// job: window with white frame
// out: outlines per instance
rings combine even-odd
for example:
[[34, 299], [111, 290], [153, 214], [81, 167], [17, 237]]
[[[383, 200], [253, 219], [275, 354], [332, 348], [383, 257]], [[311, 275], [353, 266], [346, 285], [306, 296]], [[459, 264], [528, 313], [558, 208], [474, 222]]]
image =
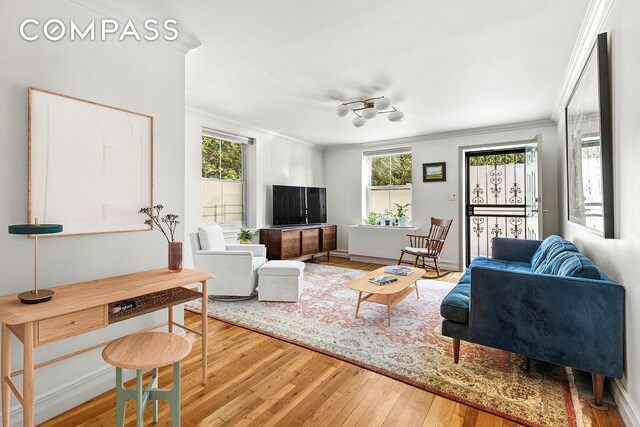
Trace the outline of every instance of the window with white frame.
[[[364, 152], [365, 163], [368, 173], [368, 180], [366, 190], [366, 213], [374, 212], [383, 217], [387, 211], [396, 212], [396, 204], [403, 206], [412, 203], [412, 154], [409, 148], [403, 149], [384, 150]], [[411, 219], [411, 207], [407, 206], [407, 216]]]
[[246, 192], [244, 174], [245, 145], [251, 143], [250, 139], [218, 131], [203, 128], [202, 137], [202, 185], [201, 189], [202, 223], [218, 223], [224, 226], [233, 227], [241, 227], [245, 225], [246, 212], [245, 208]]

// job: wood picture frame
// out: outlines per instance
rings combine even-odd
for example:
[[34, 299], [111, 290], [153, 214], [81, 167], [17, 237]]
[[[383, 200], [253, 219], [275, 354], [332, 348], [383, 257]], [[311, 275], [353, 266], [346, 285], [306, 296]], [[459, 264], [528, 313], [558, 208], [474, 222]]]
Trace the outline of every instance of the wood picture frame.
[[566, 133], [568, 221], [580, 225], [605, 238], [614, 238], [614, 191], [613, 184], [612, 119], [608, 46], [607, 33], [600, 33], [565, 108], [565, 129]]
[[144, 218], [137, 213], [141, 207], [153, 206], [153, 116], [33, 87], [28, 87], [28, 222], [33, 223], [37, 217], [40, 223], [59, 223], [64, 225], [64, 232], [51, 236], [59, 236], [114, 233], [152, 230], [151, 226], [144, 224]]
[[437, 162], [433, 163], [423, 163], [423, 182], [433, 182], [446, 181], [446, 162]]

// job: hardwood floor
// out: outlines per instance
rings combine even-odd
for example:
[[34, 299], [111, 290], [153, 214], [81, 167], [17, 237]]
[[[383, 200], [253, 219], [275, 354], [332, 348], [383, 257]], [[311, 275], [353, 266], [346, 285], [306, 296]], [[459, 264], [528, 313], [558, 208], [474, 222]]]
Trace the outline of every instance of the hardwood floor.
[[[252, 425], [279, 426], [414, 426], [483, 426], [510, 427], [518, 424], [455, 402], [325, 355], [209, 318], [209, 383], [204, 387], [200, 382], [200, 339], [195, 339], [193, 350], [184, 362], [182, 369], [182, 426]], [[44, 426], [113, 426], [115, 422], [115, 392], [111, 390], [76, 407], [41, 425]], [[594, 427], [617, 426], [624, 425], [616, 409], [593, 414], [588, 406], [582, 409], [590, 416]], [[334, 257], [329, 265], [367, 270], [378, 268], [376, 264], [357, 263]], [[169, 405], [160, 401], [160, 418], [157, 425], [170, 425]], [[167, 388], [171, 382], [171, 367], [160, 369], [159, 385]], [[186, 311], [185, 318], [186, 325], [195, 329], [200, 329], [200, 317]], [[126, 425], [135, 425], [135, 409], [133, 401], [128, 403]], [[439, 280], [456, 282], [462, 273], [452, 273]], [[150, 406], [145, 413], [145, 425], [152, 424]], [[326, 261], [318, 260], [318, 264], [328, 265]]]

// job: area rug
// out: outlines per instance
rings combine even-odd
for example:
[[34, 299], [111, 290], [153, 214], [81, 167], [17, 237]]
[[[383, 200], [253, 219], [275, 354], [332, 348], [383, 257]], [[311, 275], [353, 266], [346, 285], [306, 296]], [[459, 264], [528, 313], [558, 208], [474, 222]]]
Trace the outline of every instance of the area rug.
[[[453, 364], [451, 339], [442, 336], [440, 332], [441, 317], [439, 313], [440, 302], [455, 284], [431, 280], [419, 280], [420, 300], [412, 293], [392, 309], [392, 327], [386, 325], [386, 306], [363, 302], [357, 320], [354, 316], [357, 293], [346, 286], [350, 280], [364, 275], [363, 271], [307, 263], [305, 271], [304, 292], [299, 303], [266, 303], [253, 300], [238, 302], [209, 302], [208, 313], [213, 318], [273, 336], [344, 360], [442, 396], [525, 425], [536, 426], [583, 426], [580, 404], [571, 370], [553, 365], [532, 361], [530, 373], [524, 370], [524, 357], [502, 351], [463, 342], [461, 346], [460, 364]], [[186, 305], [197, 312], [202, 308], [198, 300]]]

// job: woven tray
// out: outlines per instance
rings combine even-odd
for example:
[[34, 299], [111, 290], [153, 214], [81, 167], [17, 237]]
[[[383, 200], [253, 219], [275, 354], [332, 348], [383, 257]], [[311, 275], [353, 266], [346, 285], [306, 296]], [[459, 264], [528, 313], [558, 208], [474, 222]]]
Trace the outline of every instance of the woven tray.
[[203, 294], [196, 290], [180, 287], [148, 294], [131, 299], [138, 303], [137, 307], [132, 309], [121, 311], [117, 313], [111, 313], [111, 308], [118, 302], [109, 304], [109, 324], [116, 323], [127, 319], [145, 314], [175, 305], [201, 298]]

